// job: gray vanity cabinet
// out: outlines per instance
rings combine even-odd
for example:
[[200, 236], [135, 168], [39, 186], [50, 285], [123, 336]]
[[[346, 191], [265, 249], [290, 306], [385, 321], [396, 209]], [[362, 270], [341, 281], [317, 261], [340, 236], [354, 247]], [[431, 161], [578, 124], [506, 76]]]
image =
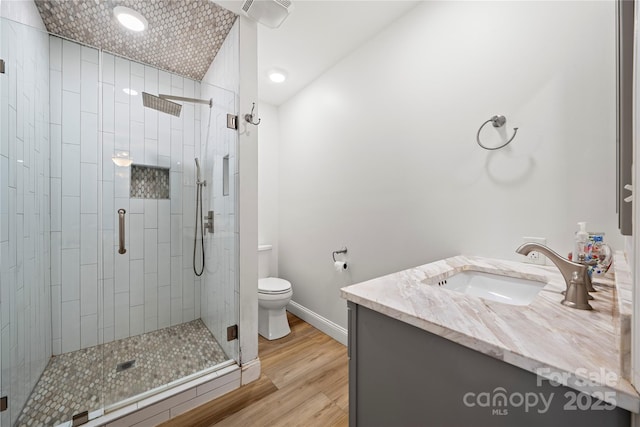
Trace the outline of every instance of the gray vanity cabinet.
[[621, 235], [632, 236], [632, 221], [633, 213], [631, 201], [624, 201], [632, 193], [624, 186], [632, 183], [633, 145], [633, 114], [634, 46], [634, 34], [635, 2], [627, 0], [616, 0], [616, 10], [617, 76], [616, 80], [617, 86], [617, 131], [616, 138], [617, 146], [617, 210]]
[[569, 426], [626, 427], [630, 425], [630, 413], [564, 386], [550, 384], [548, 380], [539, 380], [534, 374], [362, 306], [349, 302], [349, 426], [354, 427], [402, 427], [406, 426], [461, 427], [524, 427], [528, 426], [563, 427]]

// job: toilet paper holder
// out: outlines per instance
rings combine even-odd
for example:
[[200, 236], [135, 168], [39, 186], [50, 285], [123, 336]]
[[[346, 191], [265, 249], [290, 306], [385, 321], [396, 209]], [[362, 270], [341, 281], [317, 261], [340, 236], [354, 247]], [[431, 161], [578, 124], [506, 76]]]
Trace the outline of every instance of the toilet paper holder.
[[345, 254], [347, 253], [347, 249], [348, 248], [344, 247], [342, 249], [335, 251], [332, 252], [332, 257], [334, 262], [336, 262], [337, 261], [335, 257], [338, 254]]

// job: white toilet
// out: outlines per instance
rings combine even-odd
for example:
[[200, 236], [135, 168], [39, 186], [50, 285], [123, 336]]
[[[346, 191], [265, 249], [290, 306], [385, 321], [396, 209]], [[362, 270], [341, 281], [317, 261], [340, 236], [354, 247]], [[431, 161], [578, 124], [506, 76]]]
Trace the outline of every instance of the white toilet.
[[273, 340], [281, 338], [287, 335], [291, 332], [288, 322], [285, 308], [292, 297], [292, 288], [291, 283], [286, 280], [269, 276], [270, 270], [270, 262], [272, 247], [271, 245], [261, 245], [258, 247], [259, 267], [258, 294], [259, 301], [259, 326], [258, 330], [260, 335], [269, 340]]

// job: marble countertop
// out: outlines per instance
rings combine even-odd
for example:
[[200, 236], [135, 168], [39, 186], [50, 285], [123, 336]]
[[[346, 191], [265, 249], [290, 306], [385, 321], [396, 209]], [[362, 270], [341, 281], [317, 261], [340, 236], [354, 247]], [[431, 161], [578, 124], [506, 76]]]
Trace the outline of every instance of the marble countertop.
[[[618, 297], [617, 284], [610, 278], [594, 279], [595, 293], [591, 311], [572, 309], [560, 304], [565, 283], [559, 271], [553, 266], [542, 266], [480, 257], [456, 256], [342, 288], [340, 293], [343, 298], [523, 369], [596, 397], [635, 413], [640, 413], [640, 396], [627, 379], [629, 374], [622, 369], [629, 336], [620, 336], [624, 331], [621, 311], [626, 312], [627, 306]], [[463, 271], [477, 271], [522, 278], [547, 283], [528, 306], [516, 306], [495, 302], [438, 287], [437, 282]], [[616, 262], [624, 265], [624, 255], [617, 254]]]
[[619, 357], [622, 377], [628, 380], [631, 379], [631, 329], [632, 307], [632, 276], [630, 267], [623, 252], [619, 251], [614, 254], [613, 270], [615, 271], [615, 284], [617, 296], [617, 315], [615, 316], [617, 334], [617, 345], [619, 349]]

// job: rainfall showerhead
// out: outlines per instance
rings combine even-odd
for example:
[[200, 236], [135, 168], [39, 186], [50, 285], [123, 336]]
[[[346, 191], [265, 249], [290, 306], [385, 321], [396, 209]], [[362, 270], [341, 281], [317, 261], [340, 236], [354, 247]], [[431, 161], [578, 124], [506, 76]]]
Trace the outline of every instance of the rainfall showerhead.
[[152, 108], [152, 109], [178, 117], [180, 116], [182, 105], [175, 103], [163, 98], [144, 92], [142, 92], [143, 103], [144, 107]]
[[181, 105], [170, 101], [171, 100], [175, 100], [184, 102], [204, 104], [209, 105], [210, 109], [212, 106], [212, 99], [207, 100], [177, 96], [161, 94], [157, 96], [144, 92], [142, 92], [143, 98], [143, 104], [144, 106], [152, 109], [179, 117], [181, 112]]

